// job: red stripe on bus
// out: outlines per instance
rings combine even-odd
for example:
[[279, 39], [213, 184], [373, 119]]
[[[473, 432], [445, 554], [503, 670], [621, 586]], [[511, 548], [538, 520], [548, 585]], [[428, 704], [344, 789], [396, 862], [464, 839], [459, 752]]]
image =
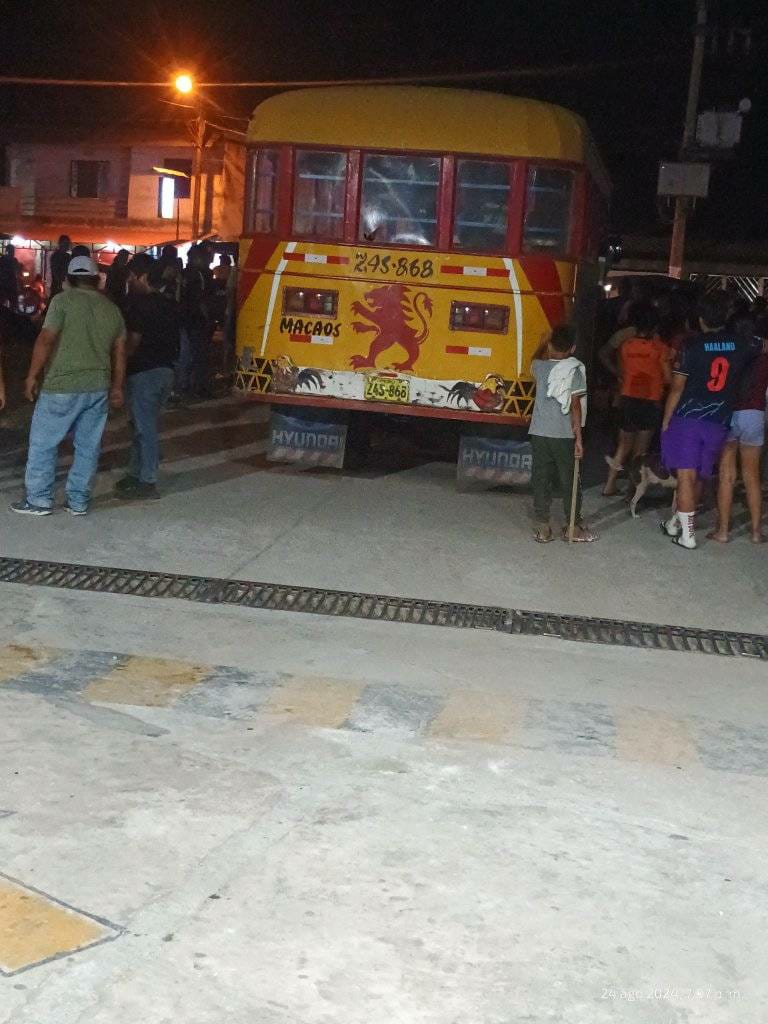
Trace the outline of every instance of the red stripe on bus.
[[530, 283], [532, 290], [536, 295], [551, 327], [555, 327], [565, 319], [565, 303], [562, 291], [562, 286], [555, 262], [549, 259], [535, 258], [521, 258], [520, 263], [524, 272]]
[[311, 335], [308, 334], [304, 335], [294, 334], [289, 335], [289, 339], [291, 342], [304, 343], [311, 343]]
[[349, 258], [340, 256], [330, 256], [330, 254], [327, 258], [327, 263], [337, 265], [344, 265], [349, 264], [350, 261]]
[[487, 276], [492, 277], [509, 277], [508, 271], [504, 268], [488, 268], [487, 272]]
[[459, 266], [447, 265], [443, 265], [440, 269], [441, 273], [448, 274], [455, 274], [459, 275], [463, 274], [463, 267]]
[[468, 346], [447, 345], [445, 348], [446, 353], [453, 354], [468, 354], [469, 350]]
[[254, 238], [251, 243], [244, 263], [241, 267], [238, 279], [237, 300], [238, 311], [240, 311], [249, 297], [258, 280], [260, 275], [268, 265], [275, 252], [276, 248], [274, 240]]

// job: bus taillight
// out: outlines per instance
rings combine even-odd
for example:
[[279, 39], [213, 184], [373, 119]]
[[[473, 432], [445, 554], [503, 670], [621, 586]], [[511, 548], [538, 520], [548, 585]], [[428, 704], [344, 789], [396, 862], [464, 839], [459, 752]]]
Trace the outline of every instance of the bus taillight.
[[299, 313], [332, 317], [336, 317], [338, 306], [338, 290], [318, 290], [310, 288], [285, 288], [283, 295], [283, 313]]
[[494, 333], [506, 333], [509, 319], [509, 307], [500, 305], [455, 302], [451, 303], [450, 321], [451, 330], [480, 331]]

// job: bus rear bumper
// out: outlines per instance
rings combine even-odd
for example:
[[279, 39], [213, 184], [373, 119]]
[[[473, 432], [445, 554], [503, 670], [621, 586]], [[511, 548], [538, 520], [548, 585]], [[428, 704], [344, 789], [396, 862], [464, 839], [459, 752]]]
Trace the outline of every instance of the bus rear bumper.
[[325, 398], [269, 392], [240, 391], [249, 400], [275, 405], [301, 406], [319, 409], [339, 409], [349, 411], [406, 416], [523, 427], [527, 427], [530, 421], [528, 417], [510, 415], [501, 413], [487, 413], [417, 405], [412, 403], [404, 404], [365, 401], [353, 399]]

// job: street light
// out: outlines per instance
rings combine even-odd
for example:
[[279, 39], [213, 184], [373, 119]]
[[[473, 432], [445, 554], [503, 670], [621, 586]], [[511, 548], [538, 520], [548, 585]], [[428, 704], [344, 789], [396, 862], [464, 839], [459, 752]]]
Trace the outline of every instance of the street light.
[[[192, 176], [193, 186], [192, 216], [191, 233], [193, 242], [197, 240], [199, 234], [202, 166], [202, 157], [205, 141], [205, 131], [206, 125], [199, 99], [194, 108], [196, 112], [193, 133], [193, 142], [194, 146]], [[177, 75], [174, 82], [175, 87], [178, 93], [187, 96], [195, 92], [195, 84], [192, 77], [189, 73], [184, 72]]]
[[179, 73], [175, 79], [175, 87], [177, 91], [183, 94], [188, 94], [192, 92], [194, 87], [194, 83], [192, 77], [187, 73]]

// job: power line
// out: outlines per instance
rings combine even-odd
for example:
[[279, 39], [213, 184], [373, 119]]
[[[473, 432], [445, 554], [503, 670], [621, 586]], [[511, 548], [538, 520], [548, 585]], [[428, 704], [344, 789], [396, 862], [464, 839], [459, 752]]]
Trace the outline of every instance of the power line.
[[[196, 83], [201, 88], [268, 88], [272, 89], [397, 84], [425, 84], [435, 82], [472, 82], [502, 80], [531, 77], [554, 77], [584, 74], [592, 74], [610, 70], [620, 70], [635, 65], [644, 65], [675, 60], [675, 56], [667, 55], [653, 58], [646, 57], [628, 60], [621, 60], [583, 64], [574, 64], [501, 70], [391, 77], [355, 78], [328, 80], [293, 80], [206, 82]], [[18, 76], [0, 76], [0, 85], [125, 88], [172, 88], [172, 83], [167, 81], [90, 80], [26, 77]]]

